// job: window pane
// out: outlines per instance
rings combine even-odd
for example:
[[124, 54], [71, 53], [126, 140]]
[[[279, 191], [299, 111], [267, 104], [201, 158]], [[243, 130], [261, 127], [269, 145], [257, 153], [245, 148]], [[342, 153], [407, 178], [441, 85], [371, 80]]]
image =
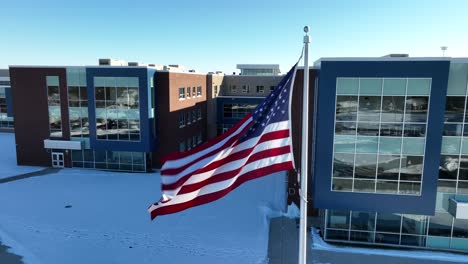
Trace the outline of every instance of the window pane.
[[378, 213], [377, 216], [377, 223], [376, 230], [378, 231], [385, 232], [400, 233], [401, 217], [400, 215], [394, 214], [382, 213]]
[[354, 154], [340, 153], [335, 153], [334, 155], [333, 176], [334, 177], [352, 178], [353, 176], [353, 172]]
[[378, 179], [397, 180], [398, 180], [398, 177], [400, 169], [400, 156], [398, 155], [379, 155], [378, 168], [378, 173], [377, 175]]
[[333, 178], [332, 189], [334, 191], [352, 191], [352, 179], [345, 179]]
[[408, 81], [407, 94], [410, 95], [429, 95], [430, 93], [431, 83], [431, 79], [417, 79], [409, 78]]
[[399, 235], [389, 234], [380, 233], [376, 233], [375, 237], [375, 241], [376, 243], [393, 244], [399, 244]]
[[380, 137], [379, 152], [379, 153], [390, 154], [400, 154], [401, 150], [401, 138], [384, 137]]
[[348, 211], [328, 210], [328, 219], [327, 224], [328, 222], [328, 228], [347, 229], [349, 228], [350, 218], [350, 212]]
[[402, 233], [411, 234], [421, 235], [425, 235], [427, 230], [427, 219], [425, 216], [415, 215], [403, 215], [402, 229]]
[[406, 84], [407, 80], [402, 78], [401, 79], [393, 78], [385, 78], [384, 81], [384, 87], [383, 94], [386, 95], [397, 95], [404, 96], [406, 93]]
[[436, 236], [443, 236], [450, 237], [452, 222], [452, 218], [450, 214], [446, 213], [440, 213], [436, 212], [434, 217], [430, 217], [429, 228], [429, 235]]
[[375, 179], [376, 175], [376, 173], [377, 155], [373, 154], [356, 154], [355, 163], [355, 173], [354, 177], [356, 178], [360, 178]]
[[371, 136], [378, 136], [379, 134], [379, 123], [377, 122], [359, 122], [358, 125], [358, 135]]
[[349, 231], [337, 230], [327, 230], [327, 235], [326, 233], [327, 239], [334, 240], [348, 240], [348, 237]]
[[355, 147], [356, 137], [354, 136], [350, 136], [336, 135], [334, 139], [335, 142], [334, 143], [335, 152], [341, 152], [354, 153], [355, 151]]
[[459, 180], [468, 180], [468, 155], [461, 155], [460, 162]]
[[356, 133], [356, 122], [336, 122], [335, 127], [335, 134], [344, 135], [355, 135]]
[[454, 219], [453, 233], [453, 237], [464, 238], [468, 238], [468, 220], [466, 219]]
[[358, 113], [359, 117], [359, 121], [370, 121], [379, 122], [380, 118], [380, 113], [381, 97], [379, 96], [360, 96], [359, 99], [359, 111]]
[[403, 149], [402, 153], [404, 154], [419, 155], [424, 155], [425, 143], [425, 139], [423, 138], [403, 138]]
[[377, 153], [378, 147], [378, 137], [364, 136], [358, 136], [356, 142], [357, 140], [356, 147], [356, 152], [359, 153]]
[[373, 180], [354, 180], [354, 191], [361, 192], [368, 192], [372, 193], [375, 192], [375, 181]]
[[403, 120], [404, 106], [404, 97], [400, 96], [384, 96], [382, 100], [382, 122], [402, 122]]
[[417, 96], [412, 97], [408, 96], [406, 100], [406, 106], [405, 121], [410, 122], [426, 122], [427, 117], [428, 103], [428, 97], [415, 97]]
[[357, 108], [357, 96], [337, 96], [336, 109], [336, 120], [339, 121], [355, 121], [357, 117], [356, 118]]
[[461, 137], [443, 137], [442, 142], [442, 144], [441, 153], [450, 154], [459, 154], [460, 152]]
[[396, 181], [384, 181], [378, 180], [377, 183], [377, 190], [375, 190], [379, 193], [397, 193], [398, 191], [398, 182]]
[[422, 156], [407, 156], [403, 155], [401, 159], [400, 180], [409, 181], [420, 181], [421, 179], [422, 172], [423, 158]]
[[359, 79], [355, 78], [337, 78], [337, 94], [358, 94], [359, 83]]
[[352, 212], [351, 219], [351, 229], [356, 230], [374, 231], [375, 221], [375, 213], [361, 212]]
[[446, 99], [445, 121], [446, 122], [463, 122], [463, 118], [465, 106], [465, 96], [448, 96]]
[[382, 136], [401, 137], [403, 127], [401, 123], [381, 123], [380, 131], [380, 135]]
[[416, 236], [402, 235], [401, 238], [401, 245], [414, 246], [420, 247], [424, 247], [426, 238], [423, 236]]
[[421, 183], [419, 182], [400, 182], [399, 187], [399, 193], [402, 194], [416, 195], [420, 194]]
[[441, 157], [439, 169], [439, 179], [445, 179], [456, 180], [459, 166], [459, 156], [457, 155], [441, 155]]
[[425, 137], [426, 131], [426, 125], [424, 124], [406, 123], [405, 125], [404, 132], [404, 136], [407, 137]]
[[352, 241], [367, 242], [365, 243], [373, 242], [374, 237], [373, 233], [369, 232], [359, 232], [351, 231], [350, 234], [350, 240]]
[[[443, 136], [461, 136], [462, 132], [463, 126], [462, 124], [456, 124], [448, 123], [450, 124], [445, 123], [444, 126]], [[463, 134], [467, 135], [468, 133], [468, 131], [467, 131]], [[465, 127], [466, 129], [466, 126]]]
[[361, 78], [360, 81], [360, 88], [359, 93], [362, 95], [381, 95], [382, 91], [382, 79], [376, 78]]

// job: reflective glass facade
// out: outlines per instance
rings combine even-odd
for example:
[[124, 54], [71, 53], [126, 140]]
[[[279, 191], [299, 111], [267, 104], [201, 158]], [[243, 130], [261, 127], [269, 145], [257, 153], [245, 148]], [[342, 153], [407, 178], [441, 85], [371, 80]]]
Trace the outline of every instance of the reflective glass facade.
[[94, 93], [96, 120], [96, 134], [97, 140], [133, 141], [140, 141], [140, 120], [139, 97], [139, 77], [94, 77], [95, 95]]
[[431, 82], [431, 78], [337, 78], [335, 114], [335, 128], [332, 184], [331, 189], [335, 191], [414, 195], [420, 195], [423, 171], [423, 158], [425, 150], [425, 141]]
[[67, 68], [66, 72], [67, 76], [68, 103], [69, 105], [69, 122], [71, 137], [81, 138], [84, 137], [89, 137], [89, 126], [88, 103], [88, 97], [86, 81], [86, 68]]
[[95, 151], [87, 149], [88, 150], [72, 150], [72, 161], [73, 167], [88, 168], [92, 168], [104, 170], [124, 171], [141, 172], [146, 172], [146, 158], [145, 153], [140, 152], [106, 151]]
[[60, 97], [59, 80], [59, 76], [46, 76], [46, 89], [48, 102], [49, 124], [50, 133], [50, 137], [62, 137], [62, 121], [61, 116], [62, 116], [60, 104]]
[[[422, 247], [449, 250], [468, 251], [468, 219], [457, 218], [449, 212], [449, 199], [455, 199], [459, 201], [468, 201], [468, 135], [465, 131], [467, 123], [468, 85], [468, 63], [450, 63], [443, 123], [442, 146], [440, 153], [440, 161], [437, 172], [438, 178], [435, 216], [360, 212], [353, 211], [325, 210], [325, 229], [324, 236], [326, 240], [353, 243], [376, 244], [403, 247]], [[422, 129], [415, 129], [410, 133], [406, 133], [406, 122], [417, 125], [421, 127], [425, 124], [422, 112], [427, 111], [421, 94], [428, 89], [420, 89], [417, 96], [411, 95], [411, 100], [416, 99], [422, 103], [408, 102], [408, 89], [405, 96], [405, 100], [392, 100], [394, 106], [398, 106], [393, 112], [398, 114], [388, 115], [384, 118], [385, 99], [382, 97], [382, 109], [379, 128], [380, 144], [383, 138], [395, 140], [395, 144], [389, 144], [388, 150], [402, 151], [399, 160], [400, 165], [394, 164], [395, 170], [378, 170], [390, 165], [381, 166], [381, 153], [382, 145], [378, 146], [377, 161], [377, 187], [381, 176], [388, 180], [392, 177], [398, 177], [400, 184], [410, 179], [415, 179], [414, 169], [408, 169], [415, 164], [420, 164], [424, 153], [415, 155], [418, 145], [411, 145], [405, 150], [404, 141], [423, 138]], [[359, 127], [360, 100], [356, 98], [351, 105], [349, 97], [343, 99], [337, 110], [340, 117], [345, 116], [342, 121], [337, 119], [336, 123], [342, 122], [348, 124], [335, 129], [335, 138], [340, 135], [349, 136], [355, 131], [356, 138], [360, 136]], [[357, 175], [362, 178], [364, 168], [352, 165], [357, 163], [352, 158], [351, 154], [336, 152], [337, 145], [335, 142], [335, 162], [334, 173], [342, 173], [336, 175]], [[382, 125], [384, 119], [395, 124], [399, 122], [402, 128], [395, 129], [395, 125], [382, 135]], [[346, 92], [352, 92], [356, 90], [356, 81], [353, 85], [346, 85]], [[393, 93], [402, 92], [402, 88], [397, 90], [399, 84], [392, 89]], [[401, 137], [402, 143], [397, 145], [395, 138]], [[411, 108], [410, 117], [406, 117], [409, 104]], [[338, 109], [343, 109], [345, 105], [348, 111], [339, 112]], [[411, 156], [404, 151], [412, 151]], [[398, 153], [394, 159], [398, 163]], [[365, 163], [371, 164], [374, 160]]]
[[8, 116], [7, 103], [6, 89], [10, 89], [10, 82], [8, 81], [2, 81], [2, 83], [0, 83], [0, 128], [12, 128], [14, 127], [14, 123], [13, 118]]

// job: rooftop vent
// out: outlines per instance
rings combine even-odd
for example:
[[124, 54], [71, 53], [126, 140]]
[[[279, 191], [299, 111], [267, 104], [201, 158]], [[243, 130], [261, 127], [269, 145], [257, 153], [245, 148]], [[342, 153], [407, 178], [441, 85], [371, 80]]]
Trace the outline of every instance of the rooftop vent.
[[393, 58], [405, 58], [409, 57], [409, 54], [389, 54], [382, 57]]

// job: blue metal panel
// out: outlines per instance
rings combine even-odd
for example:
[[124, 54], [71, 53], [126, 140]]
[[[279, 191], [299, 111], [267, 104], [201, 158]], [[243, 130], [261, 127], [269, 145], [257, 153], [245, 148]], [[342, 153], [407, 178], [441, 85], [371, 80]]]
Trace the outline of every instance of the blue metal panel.
[[[433, 215], [435, 211], [437, 184], [443, 126], [448, 75], [450, 62], [446, 60], [430, 61], [322, 61], [319, 82], [317, 111], [315, 115], [317, 128], [315, 141], [316, 145], [314, 167], [314, 207], [319, 208], [364, 211]], [[427, 142], [424, 160], [423, 179], [421, 196], [416, 196], [389, 194], [356, 193], [331, 191], [334, 124], [336, 89], [336, 77], [404, 77], [409, 78], [413, 77], [432, 78], [432, 86], [430, 100], [430, 107], [428, 115]]]
[[[148, 106], [148, 86], [150, 77], [148, 76], [149, 72], [146, 68], [134, 67], [136, 68], [126, 67], [89, 67], [86, 69], [88, 96], [88, 103], [89, 123], [91, 148], [97, 150], [127, 151], [140, 152], [150, 152], [154, 150], [154, 144], [151, 144], [151, 130]], [[95, 92], [94, 81], [94, 77], [139, 77], [140, 129], [140, 141], [137, 142], [133, 141], [100, 140], [96, 139], [95, 99], [94, 96]]]
[[256, 97], [232, 97], [227, 98], [223, 97], [217, 97], [217, 123], [220, 124], [233, 124], [233, 125], [240, 121], [240, 119], [234, 118], [225, 118], [224, 115], [224, 104], [253, 104], [257, 105], [261, 103], [266, 98]]
[[11, 87], [9, 88], [5, 88], [5, 93], [7, 108], [7, 116], [10, 117], [14, 117], [13, 108], [13, 101], [11, 91]]

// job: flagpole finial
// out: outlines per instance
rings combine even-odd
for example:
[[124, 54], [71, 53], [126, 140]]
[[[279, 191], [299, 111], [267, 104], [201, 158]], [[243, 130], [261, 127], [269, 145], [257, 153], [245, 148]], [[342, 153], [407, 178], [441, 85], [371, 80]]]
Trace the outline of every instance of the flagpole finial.
[[307, 35], [309, 31], [309, 26], [304, 26], [304, 31]]

